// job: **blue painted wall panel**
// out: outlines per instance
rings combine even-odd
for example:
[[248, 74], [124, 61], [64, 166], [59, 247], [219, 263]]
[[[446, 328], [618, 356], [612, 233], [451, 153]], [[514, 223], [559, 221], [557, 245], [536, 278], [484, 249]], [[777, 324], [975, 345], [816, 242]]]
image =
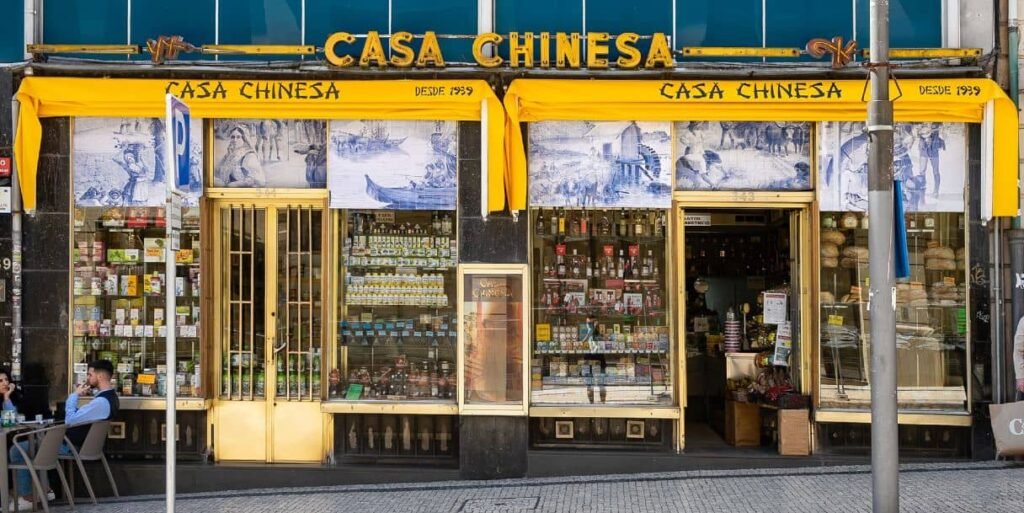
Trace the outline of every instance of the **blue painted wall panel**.
[[544, 31], [552, 33], [559, 32], [583, 32], [583, 5], [582, 0], [495, 0], [495, 26], [496, 32], [504, 34], [511, 32], [531, 32], [538, 33]]
[[[763, 30], [767, 46], [802, 46], [810, 37], [853, 36], [864, 46], [868, 38], [868, 0], [856, 0], [856, 9], [848, 1], [766, 0], [765, 27], [762, 23], [762, 0], [656, 0], [630, 3], [619, 0], [495, 0], [495, 31], [500, 32], [565, 32], [600, 31], [615, 34], [627, 31], [643, 34], [672, 31], [672, 1], [676, 4], [675, 48], [686, 46], [761, 46]], [[161, 35], [179, 34], [195, 44], [212, 43], [219, 23], [220, 44], [309, 44], [321, 46], [329, 34], [336, 31], [364, 33], [370, 30], [388, 31], [389, 0], [306, 0], [306, 40], [302, 36], [302, 0], [220, 0], [220, 22], [213, 19], [214, 0], [193, 0], [175, 5], [140, 0], [132, 3], [131, 43], [143, 45], [146, 39]], [[55, 44], [123, 44], [129, 41], [127, 0], [46, 0], [44, 20], [44, 42]], [[421, 33], [429, 29], [441, 34], [472, 34], [476, 33], [476, 0], [391, 0], [391, 29]], [[941, 0], [891, 0], [892, 47], [942, 47]], [[0, 60], [20, 61], [23, 51], [23, 1], [9, 0], [0, 7]], [[441, 40], [442, 48], [449, 63], [471, 61], [470, 40]], [[362, 42], [352, 46], [351, 53], [358, 53]], [[507, 41], [500, 52], [507, 56]]]
[[841, 35], [846, 41], [853, 37], [853, 7], [850, 2], [842, 1], [821, 2], [820, 0], [766, 0], [766, 47], [804, 47], [808, 40], [819, 37], [830, 38]]
[[[185, 3], [133, 2], [132, 8], [131, 33], [132, 42], [144, 48], [148, 39], [155, 39], [159, 36], [181, 35], [186, 42], [197, 46], [214, 43], [216, 26], [215, 9], [215, 0], [190, 0]], [[187, 54], [179, 54], [179, 59], [191, 59], [212, 58], [199, 53]], [[150, 56], [147, 52], [136, 58], [149, 60]]]
[[[942, 0], [890, 0], [890, 46], [894, 48], [901, 48], [942, 47]], [[857, 38], [862, 48], [867, 48], [869, 39], [869, 0], [857, 0]]]
[[[624, 2], [620, 0], [586, 0], [586, 30], [590, 32], [607, 32], [613, 35], [625, 32], [632, 32], [644, 36], [659, 32], [672, 36], [672, 0], [656, 0], [644, 2]], [[642, 59], [646, 57], [650, 44], [650, 39], [641, 39], [635, 46], [641, 50]], [[613, 63], [619, 54], [615, 49], [614, 42], [610, 41], [609, 61]]]
[[[762, 0], [734, 0], [730, 1], [712, 0], [677, 0], [677, 27], [676, 40], [673, 45], [676, 50], [686, 46], [736, 46], [749, 47], [762, 45]], [[681, 58], [677, 56], [677, 61], [713, 61], [721, 59], [709, 58]], [[730, 58], [731, 62], [761, 62], [760, 58]]]
[[24, 12], [23, 2], [19, 0], [12, 0], [0, 3], [0, 62], [6, 63], [24, 61], [24, 24], [23, 20]]
[[302, 11], [301, 0], [265, 0], [258, 2], [247, 0], [220, 0], [220, 44], [272, 44], [295, 45], [301, 44], [301, 21]]
[[[549, 32], [552, 38], [549, 56], [553, 63], [555, 59], [555, 32], [583, 32], [583, 0], [495, 0], [495, 31], [504, 36], [511, 32], [531, 33]], [[500, 45], [500, 54], [503, 58], [508, 59], [508, 40]], [[535, 64], [539, 60], [540, 48], [537, 39], [534, 54]]]
[[[364, 34], [372, 30], [385, 34], [388, 29], [388, 0], [306, 0], [306, 43], [322, 47], [328, 36], [336, 32], [348, 32], [354, 34]], [[358, 59], [364, 40], [360, 40], [351, 45], [337, 45], [334, 50], [340, 55], [350, 55]]]
[[[45, 13], [43, 17], [43, 42], [53, 44], [128, 44], [127, 0], [96, 0], [85, 2], [78, 0], [46, 0], [45, 5]], [[81, 55], [90, 59], [127, 60], [125, 55], [91, 55]]]
[[677, 41], [673, 44], [677, 49], [686, 46], [762, 46], [762, 7], [761, 0], [677, 0]]
[[[392, 0], [392, 30], [410, 32], [414, 34], [421, 34], [429, 30], [433, 31], [437, 34], [477, 34], [477, 0], [432, 0], [428, 2], [421, 0]], [[474, 62], [471, 51], [472, 40], [439, 39], [442, 52], [447, 62]], [[411, 46], [418, 51], [420, 41], [416, 39]]]
[[43, 42], [53, 44], [127, 44], [127, 0], [93, 0], [86, 2], [79, 0], [47, 0], [45, 4], [46, 14], [43, 18]]

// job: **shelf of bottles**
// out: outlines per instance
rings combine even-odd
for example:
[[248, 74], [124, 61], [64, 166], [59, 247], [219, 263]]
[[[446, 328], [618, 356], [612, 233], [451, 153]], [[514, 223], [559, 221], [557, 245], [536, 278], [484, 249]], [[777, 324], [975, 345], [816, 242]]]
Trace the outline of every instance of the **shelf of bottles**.
[[458, 257], [454, 211], [347, 211], [341, 254], [342, 276], [338, 334], [339, 358], [329, 375], [328, 400], [353, 401], [432, 401], [449, 403], [456, 401], [457, 361], [456, 276]]
[[537, 403], [671, 404], [670, 308], [666, 286], [668, 215], [666, 210], [541, 209], [530, 212], [533, 229], [534, 321], [531, 367], [531, 403]]
[[[965, 366], [968, 323], [966, 309], [968, 287], [967, 274], [965, 219], [963, 213], [922, 212], [906, 214], [907, 241], [910, 278], [896, 280], [896, 342], [898, 350], [898, 385], [902, 391], [909, 387], [936, 390], [952, 387], [958, 390], [950, 404], [937, 404], [922, 396], [915, 407], [929, 409], [937, 408], [962, 410], [966, 407]], [[844, 386], [869, 385], [868, 349], [871, 318], [867, 310], [868, 277], [868, 218], [863, 213], [845, 212], [822, 212], [820, 313], [821, 317], [822, 397], [825, 402], [848, 406], [857, 397], [844, 397], [835, 403], [836, 394], [843, 395]]]
[[[175, 252], [177, 268], [175, 277], [170, 281], [165, 275], [166, 235], [164, 211], [163, 207], [76, 207], [74, 211], [74, 234], [72, 286], [73, 304], [72, 333], [73, 384], [85, 382], [88, 362], [98, 359], [109, 359], [115, 367], [115, 387], [121, 397], [160, 397], [166, 394], [167, 386], [175, 386], [178, 397], [202, 397], [199, 332], [200, 328], [199, 208], [184, 208], [179, 250]], [[177, 355], [168, 360], [165, 343], [169, 315], [174, 315], [177, 341]], [[176, 308], [173, 314], [165, 311], [168, 292], [176, 295]]]

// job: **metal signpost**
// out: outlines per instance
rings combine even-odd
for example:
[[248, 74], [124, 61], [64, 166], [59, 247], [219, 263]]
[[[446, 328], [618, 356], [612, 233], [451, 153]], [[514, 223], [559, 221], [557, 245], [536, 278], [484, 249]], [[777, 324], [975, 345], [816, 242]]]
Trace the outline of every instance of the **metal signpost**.
[[[184, 192], [191, 188], [190, 162], [190, 114], [188, 106], [169, 93], [166, 97], [166, 109], [165, 126], [167, 141], [165, 145], [166, 181], [167, 186], [165, 260], [166, 284], [175, 282], [177, 252], [180, 248], [180, 235]], [[171, 513], [175, 511], [176, 423], [176, 378], [177, 369], [176, 346], [176, 290], [171, 287], [166, 296], [166, 364], [165, 378], [166, 402], [165, 437], [166, 441], [166, 512]]]
[[871, 451], [873, 498], [873, 512], [878, 513], [897, 513], [899, 509], [899, 474], [895, 326], [895, 290], [893, 167], [893, 108], [889, 96], [889, 13], [888, 0], [870, 0], [870, 82], [871, 92], [867, 120], [869, 179], [869, 241], [871, 385]]

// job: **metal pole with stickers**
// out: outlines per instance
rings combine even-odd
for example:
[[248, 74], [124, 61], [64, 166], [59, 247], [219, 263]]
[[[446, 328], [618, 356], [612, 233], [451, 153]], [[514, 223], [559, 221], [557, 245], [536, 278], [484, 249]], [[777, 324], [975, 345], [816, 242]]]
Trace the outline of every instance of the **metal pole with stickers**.
[[[185, 192], [195, 189], [190, 171], [190, 112], [188, 106], [169, 93], [166, 97], [166, 111], [165, 128], [169, 144], [165, 145], [166, 156], [164, 160], [167, 167], [165, 175], [167, 188], [166, 219], [165, 270], [168, 282], [172, 283], [175, 278], [177, 252], [180, 248], [180, 236], [182, 224], [182, 212], [185, 202]], [[165, 294], [167, 316], [166, 343], [168, 382], [166, 389], [166, 418], [165, 422], [166, 456], [166, 509], [168, 513], [174, 513], [175, 507], [176, 425], [176, 384], [170, 381], [170, 373], [177, 369], [176, 346], [176, 291]]]

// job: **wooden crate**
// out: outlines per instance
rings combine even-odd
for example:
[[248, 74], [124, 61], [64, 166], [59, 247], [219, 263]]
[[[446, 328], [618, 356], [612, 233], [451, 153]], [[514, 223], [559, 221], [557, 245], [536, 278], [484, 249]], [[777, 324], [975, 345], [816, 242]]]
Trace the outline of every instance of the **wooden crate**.
[[779, 441], [778, 445], [779, 455], [797, 455], [804, 456], [810, 454], [810, 434], [809, 409], [779, 409], [778, 414]]
[[731, 445], [739, 447], [750, 447], [761, 446], [760, 431], [761, 426], [760, 415], [760, 408], [757, 404], [732, 401], [726, 401], [725, 416], [725, 440]]

